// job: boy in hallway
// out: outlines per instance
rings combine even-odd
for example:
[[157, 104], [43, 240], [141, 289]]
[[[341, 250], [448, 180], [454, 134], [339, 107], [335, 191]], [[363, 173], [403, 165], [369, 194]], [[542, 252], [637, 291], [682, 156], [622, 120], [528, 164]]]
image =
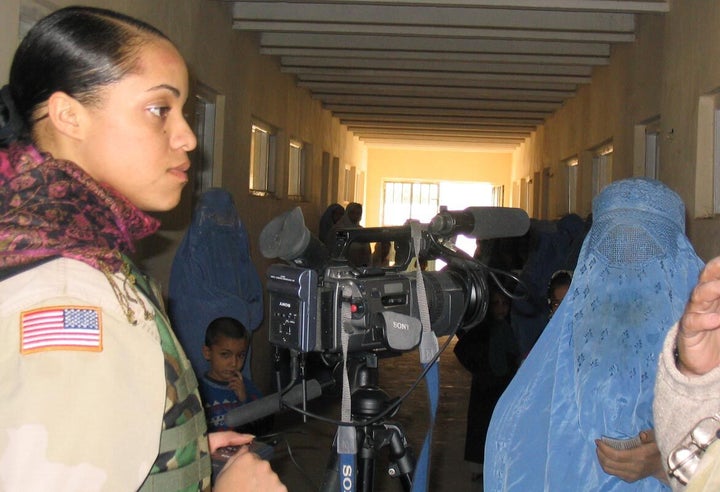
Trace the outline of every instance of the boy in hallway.
[[204, 374], [200, 381], [200, 390], [205, 410], [209, 430], [230, 430], [225, 423], [225, 415], [231, 410], [263, 396], [251, 380], [242, 374], [249, 345], [249, 333], [241, 323], [234, 318], [222, 317], [214, 320], [207, 327], [203, 349], [203, 355], [210, 365], [210, 370]]

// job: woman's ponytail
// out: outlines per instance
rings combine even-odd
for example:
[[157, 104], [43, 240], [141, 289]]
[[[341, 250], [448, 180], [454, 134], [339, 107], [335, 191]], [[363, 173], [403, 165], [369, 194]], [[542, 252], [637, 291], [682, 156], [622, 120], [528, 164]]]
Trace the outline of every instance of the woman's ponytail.
[[6, 147], [22, 137], [25, 129], [23, 121], [15, 106], [10, 90], [9, 86], [5, 85], [0, 90], [0, 147]]

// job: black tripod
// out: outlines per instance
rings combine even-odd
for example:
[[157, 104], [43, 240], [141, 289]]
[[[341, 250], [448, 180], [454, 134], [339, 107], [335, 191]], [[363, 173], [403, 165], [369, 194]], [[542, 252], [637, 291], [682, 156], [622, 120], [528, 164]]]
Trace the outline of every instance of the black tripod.
[[[380, 449], [387, 447], [389, 460], [388, 473], [391, 477], [399, 479], [405, 492], [410, 492], [412, 485], [412, 479], [415, 466], [415, 460], [404, 433], [399, 424], [388, 422], [383, 419], [367, 425], [358, 426], [356, 430], [358, 443], [357, 450], [357, 471], [356, 490], [360, 492], [372, 492], [374, 488], [375, 461]], [[393, 402], [384, 391], [377, 386], [378, 373], [377, 358], [373, 355], [367, 355], [356, 368], [356, 377], [357, 387], [351, 394], [351, 413], [354, 421], [368, 422], [388, 408]], [[339, 469], [339, 459], [334, 441], [326, 470], [321, 492], [335, 492], [340, 490]]]

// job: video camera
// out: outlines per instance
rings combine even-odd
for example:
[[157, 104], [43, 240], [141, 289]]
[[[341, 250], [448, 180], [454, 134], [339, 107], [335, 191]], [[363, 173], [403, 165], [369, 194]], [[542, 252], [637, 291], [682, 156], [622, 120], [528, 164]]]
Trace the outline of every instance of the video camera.
[[260, 236], [260, 252], [267, 258], [280, 258], [287, 263], [271, 265], [267, 272], [267, 289], [269, 297], [269, 342], [275, 346], [302, 353], [316, 352], [339, 353], [342, 331], [348, 334], [348, 352], [401, 352], [413, 349], [420, 343], [422, 330], [417, 289], [417, 271], [424, 260], [441, 260], [447, 264], [441, 271], [421, 271], [430, 315], [430, 325], [436, 336], [449, 335], [460, 327], [477, 323], [484, 317], [487, 307], [487, 268], [482, 264], [453, 246], [452, 239], [460, 233], [481, 239], [521, 236], [529, 229], [529, 218], [522, 209], [499, 207], [470, 207], [462, 211], [441, 210], [429, 223], [389, 227], [339, 229], [328, 248], [307, 230], [300, 206], [268, 222]]

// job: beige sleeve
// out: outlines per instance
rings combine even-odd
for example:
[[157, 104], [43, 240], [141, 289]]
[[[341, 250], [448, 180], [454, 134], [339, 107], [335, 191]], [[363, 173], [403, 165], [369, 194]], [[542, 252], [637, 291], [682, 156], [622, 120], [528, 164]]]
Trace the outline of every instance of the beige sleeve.
[[698, 467], [697, 471], [688, 484], [685, 490], [687, 492], [717, 492], [720, 488], [720, 441], [715, 441], [707, 450], [703, 456], [702, 460]]
[[[720, 368], [716, 368], [704, 375], [690, 377], [683, 374], [677, 368], [674, 355], [678, 327], [676, 323], [667, 334], [659, 360], [655, 387], [653, 407], [656, 440], [661, 453], [664, 467], [668, 469], [667, 456], [684, 438], [699, 421], [714, 414], [720, 410]], [[677, 480], [670, 478], [671, 486], [677, 492], [685, 489]]]
[[[57, 260], [0, 283], [0, 402], [0, 490], [136, 490], [142, 483], [157, 455], [165, 400], [164, 358], [153, 321], [140, 321], [134, 326], [127, 321], [105, 276], [84, 264], [70, 260]], [[96, 351], [63, 348], [23, 354], [20, 349], [21, 313], [45, 306], [83, 306], [100, 308], [101, 347]]]

